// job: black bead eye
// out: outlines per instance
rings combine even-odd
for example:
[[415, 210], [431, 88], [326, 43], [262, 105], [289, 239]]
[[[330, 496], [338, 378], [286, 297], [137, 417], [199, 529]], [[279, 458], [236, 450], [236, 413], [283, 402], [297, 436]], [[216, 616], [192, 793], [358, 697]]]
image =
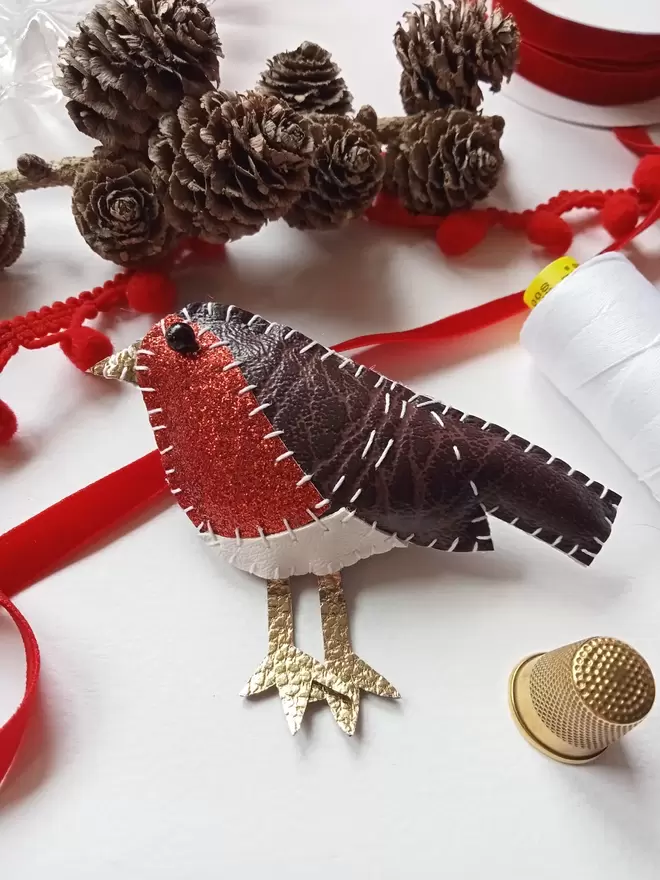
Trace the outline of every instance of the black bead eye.
[[165, 332], [165, 337], [168, 345], [172, 350], [182, 354], [192, 354], [197, 352], [200, 347], [197, 341], [194, 330], [189, 324], [180, 322], [170, 325]]

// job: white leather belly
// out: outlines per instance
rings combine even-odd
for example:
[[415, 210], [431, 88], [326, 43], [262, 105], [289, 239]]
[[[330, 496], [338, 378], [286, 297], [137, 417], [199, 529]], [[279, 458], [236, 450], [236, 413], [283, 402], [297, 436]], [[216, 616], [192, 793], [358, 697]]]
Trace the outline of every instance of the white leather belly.
[[311, 573], [319, 575], [335, 573], [341, 569], [373, 554], [383, 553], [397, 547], [407, 547], [406, 542], [393, 535], [383, 533], [342, 508], [334, 513], [293, 531], [255, 538], [228, 538], [205, 532], [201, 534], [206, 543], [226, 561], [242, 570], [266, 579], [280, 578]]

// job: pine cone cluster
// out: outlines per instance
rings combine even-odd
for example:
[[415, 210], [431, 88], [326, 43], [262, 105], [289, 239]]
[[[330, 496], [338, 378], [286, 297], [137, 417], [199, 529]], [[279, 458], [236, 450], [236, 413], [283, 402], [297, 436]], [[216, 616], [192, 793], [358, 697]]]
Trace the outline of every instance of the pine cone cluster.
[[486, 117], [464, 110], [435, 111], [406, 118], [397, 139], [389, 145], [386, 155], [386, 188], [398, 197], [411, 213], [441, 215], [469, 207], [489, 194], [497, 182], [503, 161], [499, 144], [505, 121], [500, 116]]
[[332, 61], [330, 53], [317, 44], [310, 42], [303, 42], [297, 49], [278, 54], [267, 61], [267, 70], [261, 74], [260, 89], [263, 93], [275, 96], [289, 103], [293, 108], [305, 113], [326, 113], [342, 115], [351, 111], [352, 105], [352, 97], [336, 63]]
[[404, 15], [404, 23], [398, 25], [394, 38], [396, 52], [403, 69], [399, 87], [404, 108], [407, 114], [452, 107], [476, 110], [484, 98], [478, 82], [488, 83], [493, 91], [499, 91], [504, 79], [510, 79], [517, 61], [520, 38], [514, 19], [497, 8], [489, 14], [485, 0], [433, 0]]
[[79, 230], [87, 243], [99, 256], [125, 266], [139, 265], [167, 251], [173, 243], [176, 234], [167, 222], [150, 173], [138, 155], [125, 152], [118, 156], [105, 156], [101, 150], [95, 159], [91, 160], [77, 176], [73, 185], [72, 211]]
[[352, 219], [362, 216], [373, 202], [381, 187], [385, 165], [380, 146], [375, 134], [357, 121], [341, 116], [331, 116], [326, 118], [319, 116], [312, 127], [315, 147], [310, 173], [309, 187], [304, 191], [285, 219], [290, 226], [300, 229], [327, 229], [338, 228]]
[[275, 220], [285, 215], [309, 184], [309, 171], [314, 145], [309, 129], [310, 123], [275, 97], [252, 92], [241, 96], [212, 90], [199, 99], [185, 98], [176, 113], [162, 117], [149, 145], [149, 155], [168, 222], [180, 232], [214, 242], [224, 242], [255, 233], [268, 221]]
[[514, 70], [520, 39], [514, 20], [498, 8], [488, 13], [486, 0], [431, 0], [405, 15], [393, 39], [402, 68], [401, 94], [408, 116], [380, 119], [368, 104], [352, 117], [352, 97], [330, 52], [310, 41], [270, 59], [255, 91], [239, 95], [218, 90], [221, 46], [212, 14], [201, 0], [101, 0], [79, 25], [60, 53], [57, 84], [68, 99], [67, 109], [78, 129], [101, 142], [91, 159], [67, 158], [53, 164], [31, 154], [19, 158], [16, 171], [0, 175], [0, 269], [10, 265], [22, 251], [26, 226], [14, 193], [47, 186], [73, 185], [72, 211], [81, 234], [97, 254], [124, 265], [136, 265], [165, 253], [184, 236], [222, 243], [255, 233], [267, 222], [281, 218], [298, 229], [333, 229], [365, 213], [384, 185], [410, 212], [441, 215], [467, 207], [486, 196], [496, 184], [503, 160], [499, 146], [504, 120], [475, 113], [482, 100], [480, 81], [497, 91]]
[[15, 195], [4, 186], [0, 186], [0, 270], [11, 266], [19, 257], [23, 249], [25, 237], [25, 224], [23, 215]]
[[56, 82], [68, 101], [67, 110], [77, 128], [110, 148], [123, 147], [136, 150], [145, 148], [149, 134], [162, 114], [176, 109], [184, 96], [200, 96], [219, 83], [219, 58], [222, 52], [213, 17], [206, 6], [197, 0], [106, 0], [94, 8], [79, 25], [79, 32], [67, 41], [59, 56], [60, 75]]

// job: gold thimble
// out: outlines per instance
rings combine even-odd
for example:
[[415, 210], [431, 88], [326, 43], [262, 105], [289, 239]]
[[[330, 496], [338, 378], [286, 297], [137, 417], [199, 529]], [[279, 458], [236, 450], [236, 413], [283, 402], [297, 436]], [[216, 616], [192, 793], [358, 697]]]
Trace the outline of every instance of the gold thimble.
[[516, 666], [509, 680], [509, 701], [512, 714], [521, 732], [531, 744], [550, 757], [566, 763], [577, 764], [593, 760], [609, 746], [639, 724], [651, 709], [655, 696], [655, 685], [652, 672], [643, 657], [627, 644], [614, 638], [594, 637], [567, 645], [552, 651], [527, 657]]

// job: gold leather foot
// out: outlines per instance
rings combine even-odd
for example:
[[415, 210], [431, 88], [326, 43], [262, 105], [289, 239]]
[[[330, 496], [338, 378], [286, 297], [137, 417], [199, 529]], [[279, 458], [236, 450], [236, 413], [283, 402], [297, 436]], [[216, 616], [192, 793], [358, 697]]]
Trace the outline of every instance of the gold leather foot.
[[262, 693], [274, 687], [278, 690], [290, 732], [294, 734], [299, 730], [315, 681], [330, 693], [336, 690], [348, 695], [349, 689], [339, 676], [309, 655], [297, 649], [293, 643], [293, 620], [290, 588], [288, 580], [273, 580], [267, 582], [269, 643], [267, 656], [250, 678], [240, 696], [250, 696]]
[[330, 690], [320, 681], [315, 681], [309, 699], [326, 699], [339, 728], [349, 735], [355, 733], [360, 707], [360, 690], [366, 691], [383, 697], [398, 698], [399, 694], [392, 684], [353, 652], [351, 644], [348, 623], [348, 615], [341, 582], [341, 574], [318, 577], [325, 659], [324, 666], [345, 685], [344, 692], [335, 687]]

